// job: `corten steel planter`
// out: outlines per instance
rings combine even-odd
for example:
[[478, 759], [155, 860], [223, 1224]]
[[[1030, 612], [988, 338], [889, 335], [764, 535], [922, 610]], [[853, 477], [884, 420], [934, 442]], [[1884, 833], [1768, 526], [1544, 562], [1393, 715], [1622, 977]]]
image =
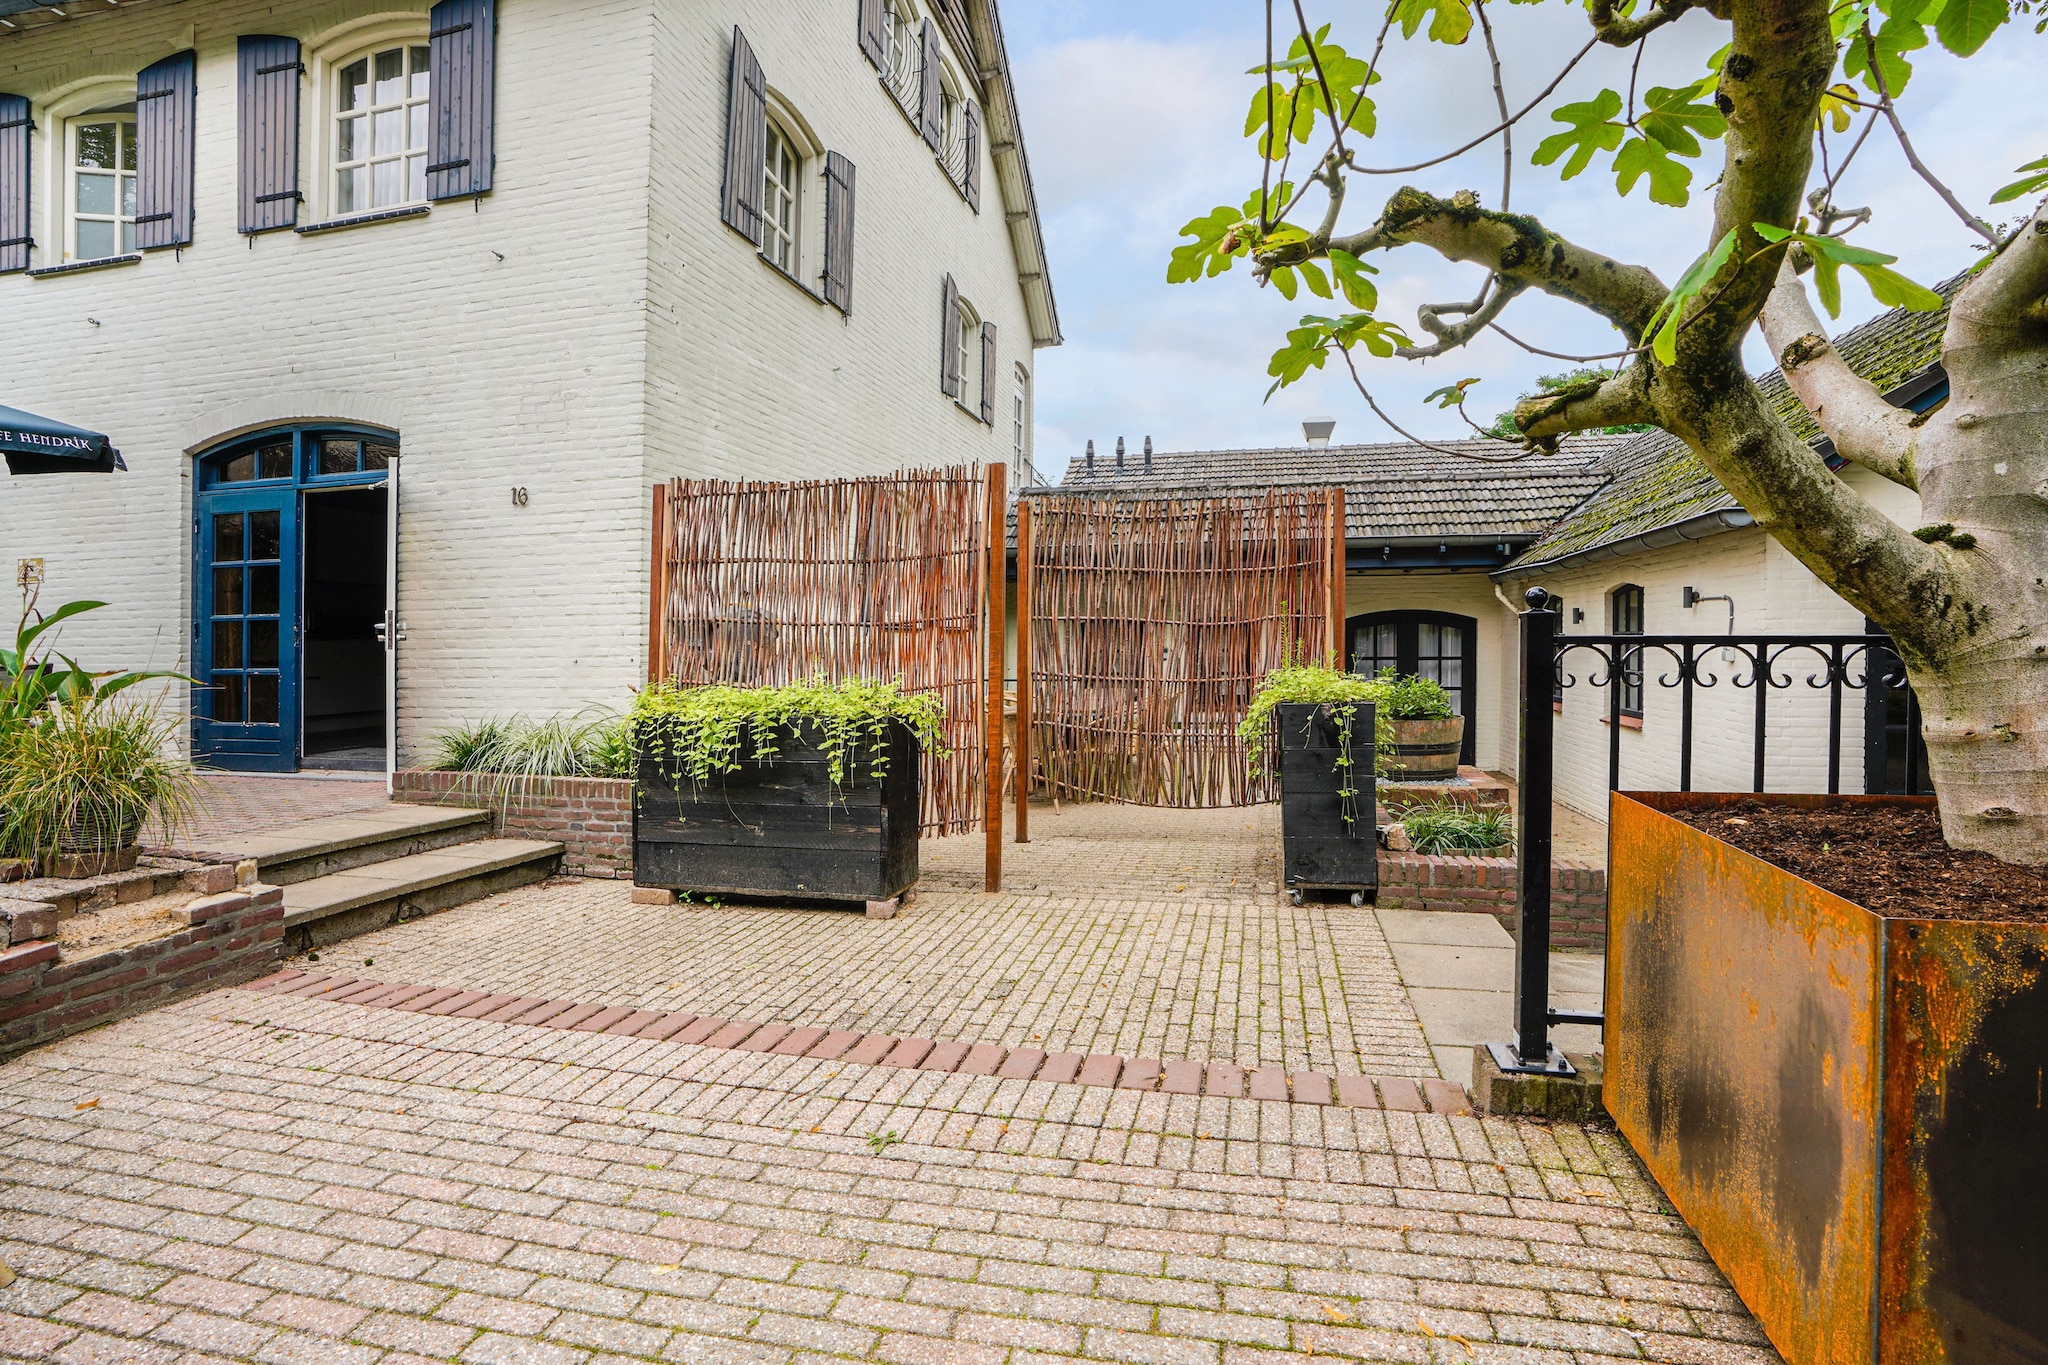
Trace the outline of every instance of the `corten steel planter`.
[[833, 787], [816, 732], [787, 734], [773, 760], [744, 759], [738, 772], [713, 776], [699, 787], [686, 776], [673, 780], [655, 754], [639, 759], [634, 815], [634, 881], [638, 885], [693, 892], [846, 901], [887, 901], [911, 887], [918, 878], [920, 751], [912, 731], [893, 723], [884, 744], [886, 762], [883, 777], [874, 778], [868, 750], [851, 755], [841, 786]]
[[1466, 717], [1453, 716], [1448, 718], [1393, 719], [1395, 769], [1388, 776], [1399, 782], [1439, 782], [1457, 778]]
[[1611, 802], [1604, 1102], [1625, 1135], [1792, 1365], [1997, 1365], [2048, 1360], [2048, 925], [1882, 917], [1664, 814], [1758, 800], [1791, 806], [1931, 804], [1931, 798], [1616, 793]]
[[[1350, 767], [1340, 767], [1338, 760], [1346, 754], [1339, 721], [1329, 706], [1287, 702], [1275, 707], [1283, 847], [1283, 883], [1297, 904], [1309, 889], [1351, 891], [1354, 905], [1372, 898], [1377, 886], [1377, 835], [1374, 805], [1375, 720], [1372, 703], [1357, 703], [1351, 722]], [[1357, 789], [1348, 802], [1340, 793], [1347, 786]]]

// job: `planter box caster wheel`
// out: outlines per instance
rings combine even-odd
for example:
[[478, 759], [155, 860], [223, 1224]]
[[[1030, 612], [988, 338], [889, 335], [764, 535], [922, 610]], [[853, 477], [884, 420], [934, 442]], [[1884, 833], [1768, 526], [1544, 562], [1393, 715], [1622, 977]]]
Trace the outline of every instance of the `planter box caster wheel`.
[[1291, 889], [1287, 892], [1289, 903], [1294, 906], [1301, 906], [1304, 902], [1304, 891], [1298, 889]]
[[1366, 903], [1363, 891], [1353, 891], [1350, 896], [1350, 904], [1355, 908], [1360, 908]]

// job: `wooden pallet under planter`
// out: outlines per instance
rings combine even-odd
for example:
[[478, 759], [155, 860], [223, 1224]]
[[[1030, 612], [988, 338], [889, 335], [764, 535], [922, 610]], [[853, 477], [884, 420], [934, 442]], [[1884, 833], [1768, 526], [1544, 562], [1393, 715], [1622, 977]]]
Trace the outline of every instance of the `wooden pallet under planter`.
[[[1352, 723], [1351, 768], [1339, 769], [1338, 760], [1343, 751], [1338, 722], [1325, 705], [1285, 702], [1275, 708], [1283, 843], [1283, 883], [1296, 903], [1310, 889], [1350, 891], [1354, 905], [1373, 899], [1377, 884], [1377, 844], [1374, 801], [1375, 718], [1372, 703], [1357, 703]], [[1351, 803], [1354, 819], [1347, 823], [1340, 789], [1348, 783], [1358, 789]]]
[[841, 901], [889, 902], [910, 888], [918, 878], [919, 796], [919, 745], [908, 727], [893, 723], [884, 742], [885, 772], [876, 779], [866, 750], [852, 757], [842, 785], [833, 787], [818, 732], [805, 726], [786, 736], [773, 760], [744, 759], [739, 769], [695, 785], [686, 775], [673, 780], [656, 756], [643, 756], [639, 762], [634, 803], [634, 880], [637, 885], [691, 892]]

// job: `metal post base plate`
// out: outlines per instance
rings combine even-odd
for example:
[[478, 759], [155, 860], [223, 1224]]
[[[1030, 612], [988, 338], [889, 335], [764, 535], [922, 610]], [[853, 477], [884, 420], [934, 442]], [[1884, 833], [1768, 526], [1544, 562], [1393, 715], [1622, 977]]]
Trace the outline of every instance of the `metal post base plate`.
[[1513, 1044], [1493, 1042], [1485, 1044], [1496, 1067], [1505, 1074], [1545, 1075], [1568, 1078], [1578, 1075], [1577, 1070], [1553, 1044], [1548, 1045], [1548, 1054], [1543, 1064], [1524, 1063]]

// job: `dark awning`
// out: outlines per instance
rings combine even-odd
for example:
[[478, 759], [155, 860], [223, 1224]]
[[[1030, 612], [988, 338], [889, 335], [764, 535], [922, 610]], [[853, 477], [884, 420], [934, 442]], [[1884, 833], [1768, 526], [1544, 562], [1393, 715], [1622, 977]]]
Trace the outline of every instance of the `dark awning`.
[[127, 466], [107, 436], [0, 405], [0, 452], [4, 452], [10, 474], [126, 471]]

